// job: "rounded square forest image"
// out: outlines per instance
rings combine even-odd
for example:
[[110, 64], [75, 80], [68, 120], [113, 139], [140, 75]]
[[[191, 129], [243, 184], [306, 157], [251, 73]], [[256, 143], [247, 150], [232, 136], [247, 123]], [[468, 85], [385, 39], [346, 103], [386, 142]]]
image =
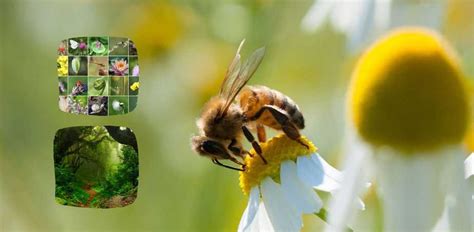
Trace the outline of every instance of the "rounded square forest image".
[[55, 192], [56, 202], [63, 205], [87, 208], [110, 208], [123, 207], [132, 204], [137, 197], [138, 183], [138, 148], [136, 138], [132, 130], [126, 127], [108, 126], [80, 126], [60, 129], [56, 133], [54, 141], [54, 156], [56, 187]]

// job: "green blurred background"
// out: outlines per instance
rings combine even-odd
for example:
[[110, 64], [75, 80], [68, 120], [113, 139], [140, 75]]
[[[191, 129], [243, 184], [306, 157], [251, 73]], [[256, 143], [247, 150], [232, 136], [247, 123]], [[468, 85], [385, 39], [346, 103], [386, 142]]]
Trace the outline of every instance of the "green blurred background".
[[[190, 150], [189, 141], [191, 135], [197, 132], [195, 121], [204, 102], [217, 92], [228, 64], [232, 58], [239, 43], [244, 38], [248, 39], [242, 53], [245, 57], [260, 46], [267, 46], [266, 57], [250, 83], [266, 85], [281, 91], [293, 98], [304, 112], [307, 128], [302, 132], [320, 148], [320, 154], [338, 168], [344, 142], [345, 114], [345, 93], [353, 66], [360, 51], [351, 52], [346, 49], [346, 36], [326, 24], [318, 31], [309, 34], [301, 30], [300, 22], [314, 1], [276, 1], [272, 0], [244, 1], [95, 1], [91, 0], [51, 1], [2, 0], [0, 4], [0, 119], [0, 231], [235, 231], [247, 202], [238, 185], [238, 173], [215, 166], [209, 160], [199, 157]], [[118, 125], [133, 128], [139, 143], [140, 178], [138, 198], [133, 205], [123, 208], [104, 210], [67, 207], [54, 203], [53, 137], [57, 129], [80, 125]], [[141, 86], [137, 108], [131, 113], [122, 116], [98, 117], [67, 114], [59, 111], [57, 102], [58, 92], [56, 73], [56, 48], [62, 39], [77, 36], [103, 36], [127, 36], [136, 42], [139, 57]], [[445, 12], [439, 29], [457, 48], [463, 61], [463, 68], [470, 77], [474, 76], [474, 24], [471, 17], [474, 12], [474, 1], [445, 1]], [[365, 198], [368, 210], [362, 212], [353, 227], [360, 230], [376, 230], [380, 228], [380, 207], [370, 191]], [[320, 229], [325, 225], [318, 217], [310, 215], [305, 217], [305, 231]], [[414, 15], [413, 24], [423, 21], [422, 15]], [[402, 4], [416, 4], [420, 3], [406, 0]]]

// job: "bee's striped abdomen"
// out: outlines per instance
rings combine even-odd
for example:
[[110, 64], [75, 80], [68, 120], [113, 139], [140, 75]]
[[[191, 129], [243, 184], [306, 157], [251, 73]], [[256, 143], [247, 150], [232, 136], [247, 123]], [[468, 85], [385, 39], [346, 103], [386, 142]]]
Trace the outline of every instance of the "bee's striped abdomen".
[[264, 86], [249, 86], [242, 90], [240, 96], [239, 94], [240, 105], [246, 118], [250, 121], [254, 121], [275, 129], [280, 130], [281, 126], [273, 117], [271, 113], [267, 111], [261, 112], [262, 106], [269, 105], [276, 106], [288, 115], [291, 121], [297, 128], [302, 129], [304, 128], [304, 119], [298, 107], [292, 99], [278, 91], [269, 88]]

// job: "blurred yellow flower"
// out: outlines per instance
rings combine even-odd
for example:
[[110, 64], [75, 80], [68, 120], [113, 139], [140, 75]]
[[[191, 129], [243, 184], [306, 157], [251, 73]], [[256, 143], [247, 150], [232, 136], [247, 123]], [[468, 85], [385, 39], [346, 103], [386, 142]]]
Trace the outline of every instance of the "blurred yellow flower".
[[363, 139], [376, 146], [388, 146], [407, 151], [432, 150], [446, 145], [458, 143], [463, 137], [469, 124], [469, 105], [468, 96], [458, 61], [451, 50], [436, 34], [425, 30], [409, 28], [397, 31], [380, 40], [361, 57], [353, 76], [353, 80], [350, 92], [350, 109], [355, 127]]
[[471, 152], [474, 152], [474, 122], [470, 124], [472, 125], [471, 126], [464, 140], [466, 145], [467, 150]]
[[362, 185], [370, 175], [377, 179], [378, 185], [377, 193], [383, 203], [384, 231], [432, 231], [472, 231], [471, 227], [469, 203], [470, 199], [463, 173], [465, 152], [463, 148], [463, 139], [470, 124], [470, 107], [468, 89], [457, 58], [450, 46], [435, 32], [422, 28], [408, 27], [395, 30], [379, 40], [362, 55], [354, 71], [348, 97], [348, 106], [354, 132], [351, 136], [351, 154], [347, 155], [345, 162], [346, 176], [341, 189], [331, 202], [332, 213], [329, 219], [332, 231], [340, 231], [350, 218], [353, 207], [349, 204], [363, 189]]
[[134, 17], [132, 28], [131, 38], [135, 43], [142, 59], [147, 59], [152, 57], [161, 52], [174, 46], [178, 39], [182, 36], [184, 29], [187, 14], [190, 14], [183, 9], [171, 3], [163, 2], [159, 2], [151, 4], [142, 4], [137, 6], [135, 13], [129, 14]]
[[474, 12], [474, 5], [471, 1], [461, 0], [448, 0], [447, 2], [446, 13], [443, 27], [443, 31], [449, 38], [453, 40], [459, 45], [464, 46], [468, 46], [469, 49], [474, 38], [474, 22], [472, 19], [472, 12]]
[[[471, 123], [470, 127], [464, 140], [466, 148], [469, 152], [474, 152], [474, 120], [472, 120]], [[471, 98], [471, 119], [474, 119], [474, 79], [470, 79], [472, 80], [467, 84], [469, 88], [468, 91], [469, 91], [471, 95], [470, 100]]]
[[68, 72], [68, 56], [58, 56], [57, 61], [57, 68], [58, 76], [67, 76]]

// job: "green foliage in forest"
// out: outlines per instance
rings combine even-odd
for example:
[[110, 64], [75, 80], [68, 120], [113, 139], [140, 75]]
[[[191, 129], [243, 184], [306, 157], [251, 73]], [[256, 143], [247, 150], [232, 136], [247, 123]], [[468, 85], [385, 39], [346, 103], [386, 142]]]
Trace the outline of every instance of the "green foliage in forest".
[[55, 138], [54, 149], [55, 170], [56, 182], [56, 199], [59, 204], [86, 207], [95, 207], [106, 208], [122, 206], [129, 204], [135, 198], [138, 185], [138, 157], [136, 141], [132, 131], [128, 129], [120, 129], [117, 127], [109, 127], [97, 126], [95, 127], [78, 127], [66, 128], [58, 131]]
[[82, 187], [85, 183], [76, 178], [75, 178], [74, 174], [70, 168], [64, 165], [55, 165], [56, 187], [56, 201], [61, 204], [66, 205], [75, 205], [73, 206], [84, 204], [86, 203], [89, 196], [88, 193], [83, 190]]
[[138, 154], [132, 147], [128, 146], [124, 146], [122, 149], [122, 154], [120, 157], [122, 161], [118, 166], [117, 171], [111, 174], [106, 177], [105, 181], [102, 181], [99, 187], [101, 189], [100, 194], [104, 197], [110, 197], [118, 195], [125, 196], [132, 194], [137, 190], [138, 182], [138, 176], [139, 172], [138, 167]]

